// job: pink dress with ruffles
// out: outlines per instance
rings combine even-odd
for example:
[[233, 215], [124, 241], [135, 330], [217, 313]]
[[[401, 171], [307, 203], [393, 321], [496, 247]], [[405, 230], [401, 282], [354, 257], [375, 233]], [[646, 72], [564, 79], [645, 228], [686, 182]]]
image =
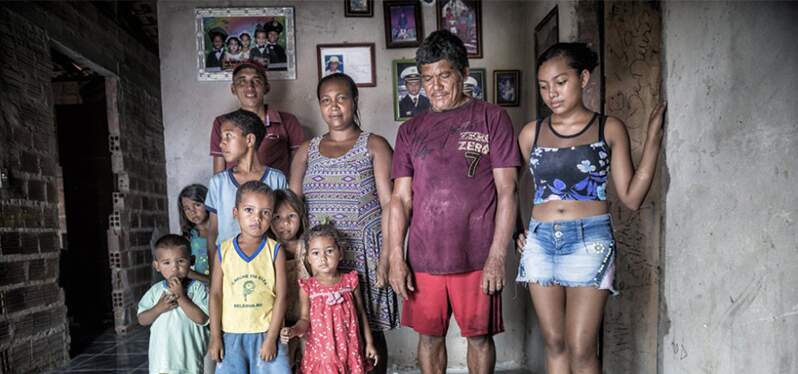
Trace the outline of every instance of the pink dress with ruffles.
[[353, 291], [358, 287], [358, 276], [356, 270], [342, 276], [340, 281], [333, 285], [324, 285], [318, 282], [315, 278], [299, 279], [300, 287], [310, 296], [310, 328], [306, 335], [305, 350], [303, 354], [301, 369], [302, 373], [311, 374], [336, 374], [343, 373], [354, 374], [365, 373], [365, 363], [360, 336], [358, 317]]

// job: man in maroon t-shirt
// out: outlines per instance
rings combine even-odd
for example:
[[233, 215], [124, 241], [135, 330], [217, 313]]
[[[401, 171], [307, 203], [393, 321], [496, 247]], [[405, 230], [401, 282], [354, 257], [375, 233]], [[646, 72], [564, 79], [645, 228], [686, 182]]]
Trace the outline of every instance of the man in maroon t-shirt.
[[[259, 65], [252, 63], [244, 63], [239, 65], [234, 69], [231, 90], [234, 96], [238, 99], [241, 109], [256, 113], [261, 119], [266, 127], [266, 134], [257, 151], [258, 158], [262, 164], [278, 169], [287, 176], [290, 168], [291, 159], [298, 148], [305, 140], [304, 133], [296, 117], [289, 113], [274, 110], [263, 103], [264, 96], [269, 92], [270, 88], [264, 69]], [[210, 154], [213, 158], [213, 170], [214, 174], [235, 165], [225, 163], [219, 143], [221, 139], [221, 122], [219, 116], [214, 121], [211, 134], [210, 147]]]
[[[418, 357], [423, 373], [442, 373], [447, 368], [445, 338], [452, 312], [468, 344], [468, 366], [471, 373], [491, 373], [495, 365], [494, 335], [503, 331], [500, 292], [504, 285], [505, 257], [516, 215], [516, 169], [520, 162], [513, 126], [506, 112], [498, 106], [463, 95], [463, 81], [468, 75], [467, 51], [459, 38], [444, 29], [428, 35], [416, 53], [416, 62], [420, 68], [422, 83], [431, 103], [431, 110], [419, 114], [402, 124], [398, 132], [392, 167], [394, 186], [390, 208], [389, 239], [390, 282], [393, 289], [404, 298], [401, 324], [411, 327], [419, 334]], [[406, 260], [402, 248], [409, 222], [409, 239]]]

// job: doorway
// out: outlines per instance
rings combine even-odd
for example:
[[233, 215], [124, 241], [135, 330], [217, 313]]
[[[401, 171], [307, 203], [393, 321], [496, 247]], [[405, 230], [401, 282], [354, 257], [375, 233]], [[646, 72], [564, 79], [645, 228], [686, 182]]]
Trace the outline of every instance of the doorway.
[[111, 273], [106, 232], [112, 208], [113, 177], [108, 143], [109, 135], [106, 103], [105, 78], [56, 50], [52, 50], [53, 70], [52, 83], [59, 158], [61, 186], [60, 195], [62, 240], [60, 284], [64, 290], [71, 341], [70, 352], [71, 357], [81, 353], [98, 336], [113, 326], [114, 322], [111, 291]]

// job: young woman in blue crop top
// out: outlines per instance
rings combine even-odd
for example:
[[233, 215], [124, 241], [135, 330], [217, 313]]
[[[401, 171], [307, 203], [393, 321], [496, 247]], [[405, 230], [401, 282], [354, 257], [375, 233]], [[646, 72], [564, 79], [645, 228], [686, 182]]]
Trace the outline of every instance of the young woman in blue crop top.
[[650, 189], [661, 145], [664, 104], [658, 105], [651, 114], [642, 158], [636, 171], [631, 159], [629, 138], [624, 123], [617, 118], [601, 116], [588, 110], [583, 103], [583, 91], [597, 62], [597, 55], [582, 43], [558, 43], [546, 50], [538, 60], [538, 91], [553, 114], [543, 120], [532, 122], [524, 127], [519, 136], [519, 145], [534, 179], [535, 191], [532, 215], [526, 235], [519, 236], [518, 245], [522, 253], [517, 280], [528, 285], [544, 338], [548, 373], [600, 373], [596, 351], [596, 341], [607, 296], [615, 291], [612, 286], [615, 252], [611, 221], [606, 200], [606, 185], [611, 172], [618, 199], [630, 209], [637, 210]]

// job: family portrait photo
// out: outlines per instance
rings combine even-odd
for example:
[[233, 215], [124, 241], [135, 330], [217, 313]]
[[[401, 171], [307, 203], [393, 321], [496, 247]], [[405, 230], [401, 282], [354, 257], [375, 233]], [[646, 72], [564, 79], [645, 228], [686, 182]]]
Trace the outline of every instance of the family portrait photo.
[[198, 45], [197, 57], [198, 75], [199, 80], [229, 80], [235, 67], [244, 62], [254, 62], [264, 67], [270, 79], [296, 79], [296, 70], [294, 28], [294, 13], [292, 7], [281, 7], [277, 8], [203, 8], [195, 10]]
[[442, 29], [447, 30], [456, 35], [461, 39], [466, 47], [469, 58], [482, 58], [482, 43], [481, 0], [437, 0], [437, 19], [438, 29]]

